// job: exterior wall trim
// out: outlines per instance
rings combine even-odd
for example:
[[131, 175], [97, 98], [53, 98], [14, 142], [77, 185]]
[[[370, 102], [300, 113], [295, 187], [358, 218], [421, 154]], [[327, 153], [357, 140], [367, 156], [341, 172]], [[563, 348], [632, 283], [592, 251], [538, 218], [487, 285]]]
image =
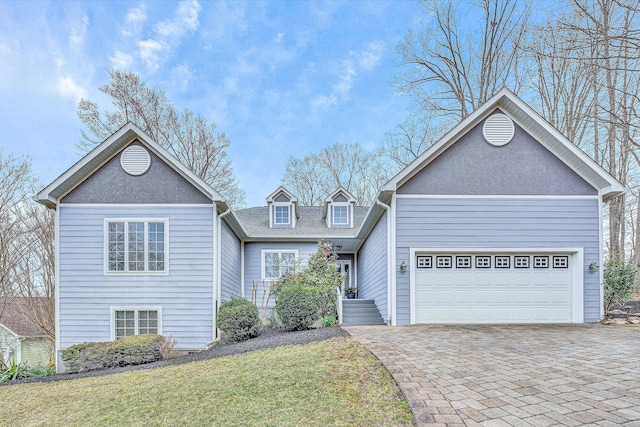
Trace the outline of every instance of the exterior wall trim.
[[110, 339], [111, 341], [115, 340], [115, 311], [121, 311], [119, 310], [130, 311], [158, 311], [158, 335], [163, 335], [162, 326], [163, 322], [162, 317], [162, 306], [152, 305], [137, 305], [133, 306], [109, 306], [110, 314]]
[[55, 317], [55, 355], [54, 359], [56, 363], [56, 373], [64, 373], [64, 364], [63, 364], [60, 352], [61, 348], [60, 347], [61, 338], [60, 333], [60, 210], [61, 206], [59, 206], [55, 209], [54, 216], [54, 275], [55, 288], [54, 295]]
[[[148, 275], [153, 276], [167, 276], [170, 272], [170, 260], [168, 256], [170, 252], [170, 226], [168, 218], [142, 217], [132, 217], [128, 218], [116, 217], [112, 218], [103, 218], [103, 274], [106, 276], [124, 276], [128, 275], [135, 276], [144, 276]], [[109, 271], [107, 267], [108, 261], [108, 252], [107, 248], [108, 242], [108, 222], [141, 222], [145, 223], [152, 222], [160, 222], [164, 223], [165, 231], [165, 239], [164, 243], [165, 251], [165, 270], [156, 272], [152, 271]]]
[[264, 282], [273, 282], [276, 280], [270, 279], [265, 279], [265, 253], [295, 253], [295, 262], [297, 263], [299, 259], [299, 253], [298, 249], [281, 248], [283, 249], [261, 249], [260, 261], [261, 263], [261, 280]]
[[518, 248], [514, 247], [507, 248], [497, 247], [410, 247], [410, 260], [409, 264], [410, 272], [410, 324], [415, 324], [415, 280], [416, 258], [417, 253], [471, 252], [476, 253], [490, 252], [513, 253], [521, 252], [532, 253], [547, 253], [551, 252], [560, 253], [565, 253], [572, 256], [572, 260], [575, 267], [573, 273], [572, 302], [572, 323], [584, 323], [584, 249], [577, 247], [570, 248], [556, 247], [522, 247]]

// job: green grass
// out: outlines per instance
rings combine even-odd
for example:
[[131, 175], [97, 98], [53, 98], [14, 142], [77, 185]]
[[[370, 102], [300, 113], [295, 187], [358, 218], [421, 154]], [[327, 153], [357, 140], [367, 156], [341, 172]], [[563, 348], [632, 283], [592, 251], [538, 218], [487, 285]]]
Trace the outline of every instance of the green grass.
[[413, 417], [397, 386], [388, 373], [370, 353], [351, 338], [340, 338], [301, 346], [290, 346], [253, 352], [241, 355], [148, 370], [134, 371], [100, 377], [46, 383], [20, 384], [0, 388], [2, 425], [39, 426], [116, 426], [120, 425], [171, 426], [414, 426]]

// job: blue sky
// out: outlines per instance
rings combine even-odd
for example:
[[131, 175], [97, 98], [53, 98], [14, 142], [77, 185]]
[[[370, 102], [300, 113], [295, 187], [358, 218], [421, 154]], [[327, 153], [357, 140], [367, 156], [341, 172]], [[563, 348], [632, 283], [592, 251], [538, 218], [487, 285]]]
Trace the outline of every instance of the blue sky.
[[395, 47], [410, 28], [418, 30], [424, 14], [417, 1], [220, 1], [210, 2], [190, 0], [180, 2], [0, 1], [0, 143], [5, 155], [29, 156], [43, 184], [49, 183], [81, 157], [76, 147], [82, 126], [75, 112], [80, 96], [98, 102], [102, 109], [110, 107], [109, 100], [96, 89], [107, 82], [110, 67], [135, 71], [149, 86], [163, 90], [178, 109], [187, 108], [218, 124], [218, 129], [226, 133], [232, 144], [229, 153], [242, 188], [247, 192], [247, 206], [264, 205], [266, 196], [278, 187], [289, 155], [301, 156], [335, 143], [358, 143], [370, 148], [382, 142], [385, 134], [406, 118], [409, 99], [393, 92], [392, 79], [400, 70]]

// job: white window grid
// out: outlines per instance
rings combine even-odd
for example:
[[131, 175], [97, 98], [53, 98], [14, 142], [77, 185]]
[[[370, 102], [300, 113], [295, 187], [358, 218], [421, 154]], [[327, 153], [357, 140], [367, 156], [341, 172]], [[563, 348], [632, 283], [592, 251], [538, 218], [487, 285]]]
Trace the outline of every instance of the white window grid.
[[291, 206], [289, 205], [274, 205], [274, 224], [283, 225], [290, 224], [291, 220], [291, 214], [290, 210]]
[[530, 257], [528, 256], [515, 256], [514, 259], [514, 267], [517, 268], [521, 269], [525, 269], [529, 268], [530, 261]]
[[476, 268], [491, 268], [491, 256], [476, 256], [475, 259], [475, 264]]
[[274, 281], [285, 275], [294, 274], [298, 256], [298, 250], [262, 250], [262, 281]]
[[432, 256], [417, 256], [417, 268], [432, 268]]
[[471, 256], [456, 256], [456, 268], [461, 269], [466, 269], [471, 268]]
[[338, 225], [349, 225], [349, 207], [346, 205], [332, 205], [332, 220], [333, 224]]
[[553, 256], [553, 268], [564, 269], [568, 268], [568, 256]]
[[533, 264], [534, 268], [549, 268], [549, 257], [547, 256], [534, 256], [533, 259]]
[[505, 269], [510, 268], [510, 256], [495, 256], [495, 268], [500, 268]]
[[437, 268], [452, 268], [452, 256], [437, 256], [436, 259], [436, 264]]
[[168, 274], [168, 218], [150, 218], [146, 219], [128, 218], [123, 219], [107, 218], [105, 221], [104, 242], [105, 247], [104, 272], [110, 274], [153, 273]]
[[124, 306], [120, 307], [111, 307], [111, 340], [120, 339], [133, 335], [150, 334], [162, 334], [162, 309], [158, 306]]

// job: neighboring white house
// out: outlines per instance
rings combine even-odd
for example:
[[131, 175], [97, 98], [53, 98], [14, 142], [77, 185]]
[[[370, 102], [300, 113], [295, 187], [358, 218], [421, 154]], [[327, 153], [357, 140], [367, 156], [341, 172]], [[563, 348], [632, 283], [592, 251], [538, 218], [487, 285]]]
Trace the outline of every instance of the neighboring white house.
[[0, 350], [2, 358], [2, 362], [6, 365], [22, 363], [30, 367], [46, 366], [53, 361], [54, 351], [54, 342], [30, 319], [31, 315], [23, 298], [15, 298], [3, 298], [0, 302]]
[[625, 192], [624, 187], [508, 90], [503, 90], [463, 121], [381, 188], [373, 206], [357, 207], [352, 196], [341, 187], [328, 196], [323, 207], [300, 206], [294, 194], [281, 187], [267, 197], [267, 206], [231, 211], [221, 196], [131, 123], [125, 125], [39, 193], [36, 200], [56, 211], [57, 350], [85, 341], [107, 340], [140, 333], [172, 334], [177, 340], [177, 349], [200, 349], [216, 338], [216, 312], [219, 304], [234, 294], [250, 297], [255, 285], [274, 280], [315, 250], [318, 239], [331, 242], [339, 253], [339, 268], [347, 274], [348, 286], [358, 287], [358, 298], [373, 300], [383, 319], [393, 326], [417, 323], [489, 323], [592, 322], [602, 315], [602, 203]]

